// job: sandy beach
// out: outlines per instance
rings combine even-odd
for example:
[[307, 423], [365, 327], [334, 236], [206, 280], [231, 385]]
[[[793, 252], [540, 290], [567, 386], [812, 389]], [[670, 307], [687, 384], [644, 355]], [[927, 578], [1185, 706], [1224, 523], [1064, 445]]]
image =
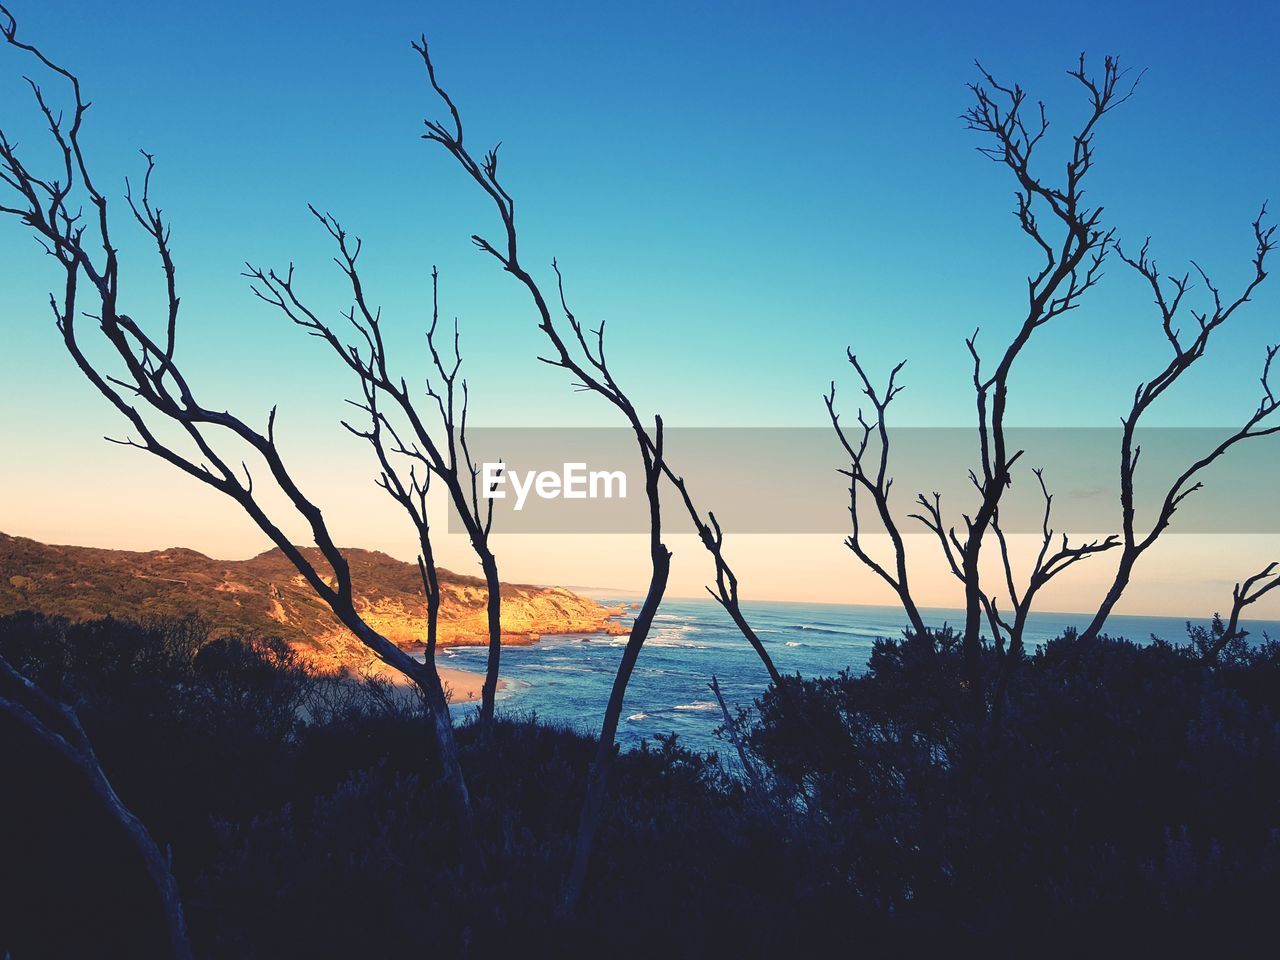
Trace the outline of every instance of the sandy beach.
[[[481, 692], [484, 678], [482, 674], [451, 668], [439, 667], [438, 672], [452, 703], [463, 703], [477, 701], [481, 698]], [[500, 689], [505, 685], [505, 681], [500, 678], [498, 684]]]
[[[457, 704], [480, 701], [484, 677], [482, 673], [446, 667], [436, 667], [451, 703]], [[372, 675], [391, 682], [395, 687], [408, 689], [412, 682], [400, 672], [375, 660], [364, 668], [366, 675]], [[498, 691], [502, 690], [506, 685], [506, 680], [498, 678]]]

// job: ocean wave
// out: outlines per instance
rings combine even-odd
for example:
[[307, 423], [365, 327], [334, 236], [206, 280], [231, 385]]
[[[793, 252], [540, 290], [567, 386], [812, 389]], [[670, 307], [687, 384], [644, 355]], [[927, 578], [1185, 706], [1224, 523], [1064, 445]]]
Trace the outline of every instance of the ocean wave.
[[680, 704], [675, 706], [674, 709], [680, 711], [709, 711], [718, 709], [717, 703], [707, 701], [696, 701], [689, 704]]
[[807, 645], [797, 641], [787, 641], [784, 646], [791, 647], [798, 647], [807, 646]]
[[811, 632], [829, 635], [846, 636], [857, 636], [862, 635], [863, 631], [848, 630], [810, 624], [797, 624], [794, 629]]
[[691, 622], [682, 622], [671, 624], [655, 625], [653, 632], [654, 636], [675, 635], [686, 635], [692, 633], [699, 632], [701, 628], [698, 624]]
[[641, 712], [637, 712], [630, 715], [626, 718], [628, 722], [637, 722], [642, 721], [648, 718], [648, 715], [642, 711]]
[[504, 700], [515, 694], [531, 689], [533, 685], [530, 682], [513, 678], [503, 677], [502, 679], [503, 683], [496, 695], [496, 700]]
[[702, 649], [705, 645], [687, 639], [689, 635], [698, 632], [698, 627], [693, 624], [684, 623], [672, 626], [666, 625], [656, 628], [647, 640], [647, 644], [657, 647]]

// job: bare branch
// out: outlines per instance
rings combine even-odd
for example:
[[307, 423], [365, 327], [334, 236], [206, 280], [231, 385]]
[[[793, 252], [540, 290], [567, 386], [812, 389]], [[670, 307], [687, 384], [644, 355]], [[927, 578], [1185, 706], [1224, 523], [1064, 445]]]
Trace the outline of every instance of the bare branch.
[[1260, 397], [1257, 405], [1238, 428], [1176, 475], [1159, 502], [1154, 520], [1145, 534], [1138, 531], [1135, 494], [1141, 449], [1135, 434], [1146, 412], [1204, 356], [1215, 333], [1237, 313], [1267, 278], [1266, 259], [1275, 246], [1275, 225], [1266, 225], [1266, 204], [1251, 224], [1254, 244], [1251, 276], [1235, 297], [1228, 300], [1200, 267], [1192, 263], [1209, 293], [1209, 307], [1193, 314], [1196, 324], [1193, 337], [1182, 339], [1177, 321], [1189, 286], [1188, 275], [1162, 279], [1145, 243], [1136, 257], [1122, 259], [1141, 276], [1153, 292], [1163, 334], [1174, 353], [1156, 375], [1136, 388], [1130, 410], [1122, 420], [1120, 468], [1120, 499], [1122, 519], [1122, 553], [1117, 572], [1083, 637], [1097, 637], [1130, 581], [1137, 561], [1171, 525], [1174, 515], [1187, 499], [1203, 488], [1202, 473], [1238, 444], [1280, 433], [1280, 422], [1273, 418], [1279, 406], [1271, 381], [1272, 365], [1280, 346], [1266, 347], [1260, 378]]
[[[889, 473], [890, 445], [886, 413], [888, 407], [904, 387], [896, 381], [906, 362], [894, 366], [883, 389], [877, 388], [852, 350], [846, 350], [847, 359], [857, 374], [864, 394], [870, 402], [873, 419], [868, 421], [860, 408], [857, 415], [860, 432], [851, 439], [842, 426], [836, 407], [836, 388], [834, 380], [824, 400], [833, 429], [849, 460], [849, 469], [842, 472], [849, 477], [849, 510], [852, 532], [845, 542], [854, 555], [893, 590], [902, 604], [914, 636], [923, 640], [929, 633], [912, 595], [909, 581], [905, 543], [891, 509], [890, 494], [892, 479]], [[869, 554], [861, 539], [860, 491], [867, 495], [889, 538], [894, 552], [892, 572]], [[878, 455], [868, 464], [870, 442], [873, 434], [877, 440]]]

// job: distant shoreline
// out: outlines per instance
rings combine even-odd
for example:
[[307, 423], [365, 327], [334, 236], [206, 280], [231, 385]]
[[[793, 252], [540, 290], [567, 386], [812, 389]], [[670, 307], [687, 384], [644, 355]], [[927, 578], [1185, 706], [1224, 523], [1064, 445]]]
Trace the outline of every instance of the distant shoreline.
[[[481, 699], [485, 675], [477, 671], [437, 665], [437, 671], [449, 694], [450, 705], [456, 705], [477, 702]], [[544, 639], [582, 637], [607, 637], [615, 634], [606, 631], [573, 631], [514, 637], [510, 643], [504, 638], [504, 646], [532, 646]], [[405, 675], [392, 668], [379, 664], [380, 672], [396, 686], [410, 686], [411, 682]], [[498, 693], [512, 686], [508, 679], [500, 676], [497, 685]], [[481, 643], [441, 644], [440, 650], [452, 646], [475, 647], [485, 646]], [[415, 650], [407, 651], [419, 657], [425, 657], [425, 647], [420, 647]]]
[[[465, 670], [446, 667], [437, 667], [440, 678], [450, 696], [449, 699], [451, 704], [469, 703], [479, 701], [481, 697], [484, 675]], [[504, 689], [506, 681], [499, 677], [498, 690]]]

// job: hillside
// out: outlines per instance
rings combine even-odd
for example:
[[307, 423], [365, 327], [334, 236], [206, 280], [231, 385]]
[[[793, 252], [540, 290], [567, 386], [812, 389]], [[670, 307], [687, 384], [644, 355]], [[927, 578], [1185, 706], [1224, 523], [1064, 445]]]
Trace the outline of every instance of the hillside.
[[[122, 618], [198, 614], [210, 622], [216, 634], [276, 635], [292, 643], [318, 668], [360, 669], [371, 660], [366, 650], [342, 627], [278, 549], [241, 561], [217, 560], [185, 548], [140, 552], [45, 544], [0, 533], [0, 615], [27, 609], [77, 620], [106, 616]], [[347, 549], [359, 609], [369, 624], [405, 649], [420, 648], [427, 625], [417, 566], [375, 551]], [[526, 643], [550, 633], [624, 632], [613, 617], [620, 613], [562, 588], [502, 584], [504, 643]], [[441, 644], [479, 644], [487, 642], [484, 580], [440, 570], [443, 597], [438, 637]], [[318, 550], [303, 551], [322, 569]]]

